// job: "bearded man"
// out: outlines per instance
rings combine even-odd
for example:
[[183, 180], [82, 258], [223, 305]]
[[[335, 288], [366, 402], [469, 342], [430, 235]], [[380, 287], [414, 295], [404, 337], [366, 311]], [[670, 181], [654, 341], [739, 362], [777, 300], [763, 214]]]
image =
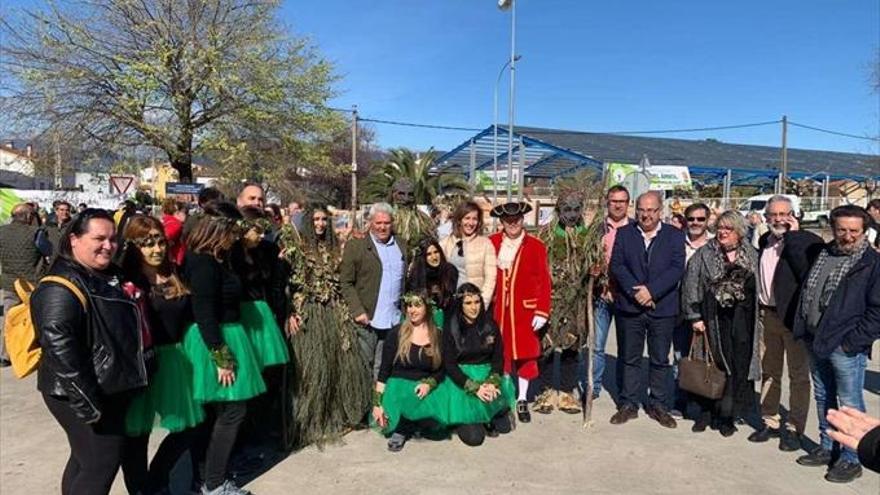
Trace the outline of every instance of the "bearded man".
[[810, 453], [797, 459], [799, 465], [829, 467], [825, 475], [827, 482], [848, 483], [862, 475], [858, 454], [853, 448], [841, 446], [839, 459], [834, 460], [832, 456], [834, 441], [829, 437], [828, 409], [849, 408], [865, 413], [864, 387], [866, 363], [874, 342], [880, 338], [880, 255], [870, 247], [865, 235], [870, 219], [866, 210], [854, 205], [836, 207], [831, 213], [831, 223], [834, 239], [825, 245], [810, 270], [803, 288], [795, 316], [793, 332], [795, 338], [804, 340], [808, 351], [819, 425], [820, 446]]
[[[770, 197], [765, 208], [765, 216], [770, 230], [760, 238], [758, 285], [759, 317], [763, 324], [763, 340], [761, 406], [763, 427], [749, 436], [749, 441], [762, 443], [773, 437], [780, 437], [779, 449], [783, 451], [799, 451], [809, 408], [810, 374], [806, 348], [803, 343], [795, 340], [791, 332], [800, 295], [800, 290], [812, 263], [817, 257], [823, 243], [820, 237], [812, 233], [800, 230], [790, 198], [782, 195]], [[783, 361], [787, 363], [789, 379], [789, 408], [788, 421], [783, 423], [780, 414], [780, 403]]]

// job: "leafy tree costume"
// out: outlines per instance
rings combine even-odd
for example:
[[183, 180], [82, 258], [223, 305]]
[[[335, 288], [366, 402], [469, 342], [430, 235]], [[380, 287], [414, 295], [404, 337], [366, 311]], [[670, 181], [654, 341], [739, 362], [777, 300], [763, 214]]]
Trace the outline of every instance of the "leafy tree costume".
[[[602, 252], [602, 240], [601, 215], [588, 227], [584, 225], [584, 198], [578, 191], [560, 195], [555, 208], [555, 217], [547, 227], [541, 231], [540, 237], [547, 247], [553, 287], [552, 304], [554, 310], [551, 314], [547, 331], [542, 340], [543, 349], [551, 365], [550, 386], [537, 398], [533, 408], [536, 412], [549, 413], [555, 408], [568, 413], [576, 413], [582, 410], [572, 391], [573, 386], [563, 391], [562, 367], [565, 356], [568, 363], [567, 370], [576, 369], [571, 365], [572, 356], [576, 356], [578, 370], [585, 370], [585, 348], [590, 347], [592, 315], [590, 309], [594, 279], [591, 275], [591, 267], [604, 260]], [[578, 379], [583, 390], [583, 379]]]
[[419, 209], [415, 203], [414, 184], [410, 179], [402, 178], [396, 181], [392, 188], [392, 203], [395, 207], [394, 232], [397, 239], [405, 246], [408, 259], [413, 259], [419, 243], [425, 237], [435, 237], [435, 225], [431, 218]]
[[313, 209], [305, 213], [301, 235], [287, 225], [282, 233], [285, 257], [291, 264], [292, 272], [290, 288], [292, 300], [292, 314], [300, 319], [299, 331], [292, 337], [294, 375], [291, 384], [294, 399], [293, 424], [296, 444], [300, 446], [315, 443], [319, 445], [340, 438], [345, 431], [359, 423], [370, 406], [370, 377], [364, 372], [366, 365], [358, 351], [356, 325], [349, 316], [349, 311], [340, 291], [339, 272], [341, 253], [332, 226], [329, 222], [324, 235], [315, 234], [312, 221]]

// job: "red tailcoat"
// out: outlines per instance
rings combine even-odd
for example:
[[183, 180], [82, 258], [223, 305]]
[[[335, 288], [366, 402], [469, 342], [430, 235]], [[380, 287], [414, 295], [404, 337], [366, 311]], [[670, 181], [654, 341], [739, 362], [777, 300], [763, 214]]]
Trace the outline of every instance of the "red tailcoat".
[[[526, 233], [510, 269], [506, 270], [498, 268], [495, 295], [494, 317], [500, 329], [504, 347], [505, 368], [509, 373], [512, 361], [534, 361], [541, 355], [542, 351], [540, 340], [532, 327], [533, 316], [539, 315], [549, 319], [551, 304], [551, 280], [546, 247], [540, 239]], [[496, 250], [496, 256], [500, 252], [503, 236], [502, 231], [489, 236]], [[522, 375], [524, 379], [535, 377]]]

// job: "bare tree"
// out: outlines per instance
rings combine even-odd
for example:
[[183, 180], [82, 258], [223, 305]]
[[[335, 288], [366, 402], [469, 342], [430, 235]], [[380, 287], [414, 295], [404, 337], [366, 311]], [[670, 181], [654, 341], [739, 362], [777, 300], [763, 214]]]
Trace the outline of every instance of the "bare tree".
[[[307, 41], [290, 36], [275, 20], [278, 0], [78, 0], [61, 6], [53, 1], [41, 9], [26, 10], [17, 18], [5, 17], [2, 23], [3, 46], [0, 50], [0, 68], [13, 76], [4, 91], [3, 106], [21, 128], [43, 128], [51, 126], [70, 135], [82, 133], [93, 146], [152, 146], [165, 154], [184, 182], [192, 179], [192, 156], [203, 148], [221, 151], [233, 156], [228, 163], [243, 164], [242, 156], [253, 157], [266, 149], [289, 151], [334, 127], [339, 121], [324, 104], [333, 94], [331, 86], [335, 78], [331, 67]], [[285, 164], [269, 154], [273, 161], [261, 160], [261, 166]], [[264, 133], [272, 142], [264, 146]]]

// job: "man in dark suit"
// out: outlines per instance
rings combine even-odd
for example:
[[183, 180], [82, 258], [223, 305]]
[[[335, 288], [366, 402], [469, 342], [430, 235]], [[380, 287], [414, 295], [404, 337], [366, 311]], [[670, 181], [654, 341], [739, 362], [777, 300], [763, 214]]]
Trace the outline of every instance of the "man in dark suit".
[[[813, 262], [823, 246], [823, 239], [810, 232], [799, 230], [798, 222], [794, 215], [792, 201], [785, 196], [778, 195], [770, 198], [765, 208], [765, 216], [770, 230], [759, 238], [759, 272], [758, 276], [759, 324], [763, 324], [763, 342], [761, 402], [761, 411], [764, 427], [749, 436], [751, 442], [766, 442], [772, 437], [780, 437], [779, 449], [785, 451], [794, 451], [801, 448], [800, 437], [803, 433], [809, 409], [810, 395], [810, 368], [806, 349], [803, 342], [795, 341], [791, 332], [800, 294], [800, 288]], [[787, 361], [790, 391], [788, 423], [783, 426], [779, 412], [783, 361]]]
[[393, 234], [394, 217], [392, 207], [385, 203], [377, 203], [371, 208], [369, 220], [370, 224], [369, 234], [362, 238], [354, 237], [346, 243], [340, 268], [340, 279], [341, 291], [349, 308], [352, 318], [359, 326], [359, 344], [362, 355], [375, 376], [378, 372], [381, 356], [381, 349], [387, 332], [401, 320], [400, 299], [403, 294], [406, 265], [404, 249]]
[[636, 203], [637, 224], [623, 227], [617, 233], [611, 259], [610, 272], [615, 282], [615, 318], [624, 342], [618, 342], [619, 355], [624, 359], [623, 380], [619, 409], [611, 418], [611, 424], [622, 424], [638, 416], [639, 401], [645, 386], [641, 383], [640, 366], [646, 338], [650, 362], [649, 397], [645, 412], [664, 427], [675, 428], [677, 423], [667, 411], [670, 392], [668, 388], [669, 356], [676, 320], [679, 310], [679, 283], [684, 273], [685, 263], [685, 237], [679, 229], [661, 225], [662, 199], [659, 193], [651, 191], [640, 195]]

